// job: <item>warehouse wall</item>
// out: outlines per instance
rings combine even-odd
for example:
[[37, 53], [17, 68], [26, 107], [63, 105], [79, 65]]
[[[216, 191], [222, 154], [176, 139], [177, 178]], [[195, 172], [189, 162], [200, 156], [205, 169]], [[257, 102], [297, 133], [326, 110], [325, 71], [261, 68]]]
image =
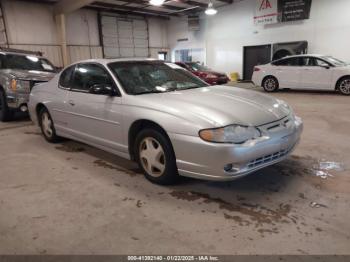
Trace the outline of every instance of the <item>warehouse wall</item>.
[[[61, 50], [59, 41], [57, 31], [52, 5], [12, 0], [2, 0], [2, 4], [7, 33], [8, 43], [10, 47], [28, 50], [41, 51], [57, 66], [62, 66]], [[102, 49], [100, 45], [100, 41], [98, 25], [98, 12], [93, 10], [82, 9], [67, 15], [66, 19], [68, 52], [70, 62], [74, 62], [79, 60], [93, 58], [102, 58]], [[151, 57], [158, 58], [158, 51], [168, 51], [167, 21], [155, 18], [149, 18], [148, 24], [150, 53]]]
[[[255, 26], [253, 20], [254, 12], [256, 1], [246, 0], [242, 0], [227, 7], [221, 8], [216, 16], [212, 17], [207, 17], [203, 15], [201, 21], [201, 31], [193, 33], [187, 31], [187, 23], [185, 18], [176, 19], [172, 19], [169, 24], [169, 46], [172, 51], [172, 58], [175, 59], [175, 51], [180, 49], [201, 47], [205, 49], [206, 63], [211, 67], [228, 73], [234, 71], [238, 71], [241, 75], [243, 64], [243, 46], [266, 44], [277, 42], [283, 42], [305, 40], [309, 41], [309, 53], [319, 53], [332, 55], [350, 61], [350, 52], [348, 51], [350, 44], [350, 21], [348, 18], [348, 12], [350, 9], [350, 0], [339, 0], [335, 1], [321, 0], [313, 1], [310, 18], [309, 20], [272, 25], [260, 26]], [[188, 38], [189, 40], [185, 42], [177, 42], [178, 38]]]
[[[55, 20], [53, 13], [52, 6], [47, 4], [31, 3], [19, 1], [7, 0], [3, 0], [2, 5], [7, 31], [8, 43], [10, 47], [29, 50], [42, 51], [56, 66], [62, 66], [61, 51], [59, 40], [57, 38], [57, 30]], [[83, 59], [102, 57], [102, 51], [99, 45], [99, 38], [97, 18], [97, 11], [82, 9], [67, 15], [66, 23], [67, 31], [67, 39], [70, 62], [72, 62]]]
[[154, 18], [150, 18], [149, 17], [148, 22], [149, 40], [150, 54], [152, 58], [158, 58], [158, 52], [169, 52], [168, 41], [168, 30], [167, 25], [168, 21], [166, 20]]

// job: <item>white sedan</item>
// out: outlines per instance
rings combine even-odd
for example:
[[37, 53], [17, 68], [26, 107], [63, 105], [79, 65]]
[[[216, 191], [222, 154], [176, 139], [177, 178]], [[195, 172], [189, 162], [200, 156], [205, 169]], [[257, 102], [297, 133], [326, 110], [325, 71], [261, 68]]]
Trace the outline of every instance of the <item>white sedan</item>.
[[318, 55], [311, 55], [299, 55], [286, 57], [282, 59], [274, 61], [268, 64], [264, 65], [255, 66], [252, 79], [255, 85], [262, 86], [266, 92], [272, 92], [276, 91], [280, 88], [295, 89], [331, 90], [336, 90], [345, 95], [350, 95], [350, 66], [346, 63], [330, 56]]

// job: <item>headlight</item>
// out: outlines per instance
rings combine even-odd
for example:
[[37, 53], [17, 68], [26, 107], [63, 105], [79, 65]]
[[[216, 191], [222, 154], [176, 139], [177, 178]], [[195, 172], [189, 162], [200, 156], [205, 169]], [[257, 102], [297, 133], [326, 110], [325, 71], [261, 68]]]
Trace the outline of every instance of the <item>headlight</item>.
[[204, 129], [199, 132], [199, 136], [204, 140], [209, 142], [226, 143], [230, 143], [241, 144], [249, 140], [257, 138], [261, 136], [260, 131], [256, 128], [251, 126], [232, 125], [224, 127], [213, 129]]
[[12, 79], [11, 82], [11, 90], [15, 92], [17, 92], [16, 91], [29, 93], [30, 91], [30, 82], [25, 80]]
[[291, 110], [291, 108], [285, 101], [278, 99], [277, 98], [278, 105], [283, 107], [289, 110]]

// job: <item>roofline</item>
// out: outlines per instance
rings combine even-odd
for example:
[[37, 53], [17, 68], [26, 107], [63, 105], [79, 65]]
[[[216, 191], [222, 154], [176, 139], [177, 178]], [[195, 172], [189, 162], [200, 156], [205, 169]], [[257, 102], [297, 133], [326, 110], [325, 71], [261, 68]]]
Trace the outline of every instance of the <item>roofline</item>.
[[7, 55], [5, 54], [17, 55], [26, 56], [30, 56], [40, 58], [45, 58], [44, 56], [36, 55], [31, 53], [17, 52], [13, 52], [1, 51], [0, 49], [0, 54], [4, 54]]
[[69, 66], [84, 63], [98, 63], [106, 65], [110, 63], [117, 62], [129, 62], [136, 61], [134, 62], [140, 61], [138, 62], [147, 61], [162, 61], [157, 59], [151, 58], [101, 58], [99, 59], [93, 59], [81, 60], [70, 64]]

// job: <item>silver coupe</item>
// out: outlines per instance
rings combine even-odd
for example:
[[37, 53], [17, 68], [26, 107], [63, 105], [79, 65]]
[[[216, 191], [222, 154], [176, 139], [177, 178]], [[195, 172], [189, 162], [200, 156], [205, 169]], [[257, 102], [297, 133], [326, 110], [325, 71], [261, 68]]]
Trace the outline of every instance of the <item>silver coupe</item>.
[[38, 123], [46, 140], [54, 143], [61, 137], [77, 140], [125, 158], [137, 161], [147, 179], [158, 184], [170, 184], [175, 182], [180, 175], [208, 180], [225, 181], [236, 179], [283, 160], [291, 153], [299, 141], [303, 126], [301, 119], [293, 114], [293, 110], [285, 102], [261, 93], [227, 86], [209, 86], [200, 79], [175, 64], [155, 60], [135, 59], [102, 59], [83, 61], [69, 66], [49, 82], [34, 87], [30, 96], [29, 109], [32, 120]]

